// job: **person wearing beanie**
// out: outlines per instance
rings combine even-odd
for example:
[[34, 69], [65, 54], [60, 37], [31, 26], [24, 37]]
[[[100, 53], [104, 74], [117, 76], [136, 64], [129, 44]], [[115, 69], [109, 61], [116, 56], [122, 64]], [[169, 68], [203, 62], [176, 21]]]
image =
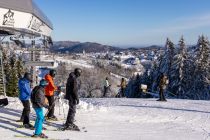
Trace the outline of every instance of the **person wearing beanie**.
[[41, 138], [49, 138], [44, 134], [42, 133], [43, 125], [44, 120], [43, 107], [48, 108], [50, 107], [45, 103], [45, 88], [48, 84], [49, 83], [45, 80], [43, 79], [39, 82], [41, 83], [32, 90], [31, 99], [32, 105], [36, 113], [36, 119], [34, 127], [35, 127], [35, 132], [33, 136], [32, 134], [32, 137]]
[[30, 124], [29, 114], [30, 116], [30, 100], [29, 102], [31, 95], [31, 91], [30, 84], [32, 81], [32, 75], [33, 74], [25, 72], [24, 77], [19, 79], [18, 83], [19, 93], [19, 98], [23, 105], [23, 109], [21, 117], [21, 119], [16, 122], [23, 122], [23, 127], [28, 128], [26, 129], [31, 129], [35, 128]]

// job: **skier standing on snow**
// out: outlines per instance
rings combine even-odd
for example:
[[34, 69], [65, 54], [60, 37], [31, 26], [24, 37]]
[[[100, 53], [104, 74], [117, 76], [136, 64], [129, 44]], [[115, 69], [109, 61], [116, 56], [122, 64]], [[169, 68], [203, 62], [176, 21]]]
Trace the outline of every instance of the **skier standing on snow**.
[[68, 78], [67, 80], [66, 87], [66, 91], [65, 100], [66, 98], [69, 102], [69, 109], [67, 119], [63, 129], [66, 130], [74, 130], [79, 131], [79, 130], [78, 126], [74, 124], [74, 120], [76, 111], [76, 105], [80, 104], [79, 103], [78, 91], [80, 86], [78, 80], [78, 76], [79, 78], [82, 72], [83, 71], [79, 68], [77, 68], [73, 71], [75, 72], [70, 73]]
[[23, 109], [21, 119], [17, 122], [23, 122], [23, 126], [26, 128], [32, 129], [34, 128], [30, 123], [29, 115], [30, 113], [30, 100], [29, 102], [31, 95], [31, 91], [30, 84], [32, 81], [32, 75], [29, 73], [25, 73], [23, 78], [19, 79], [18, 83], [19, 91], [19, 99], [20, 99], [22, 103], [24, 108]]
[[103, 97], [107, 97], [106, 96], [110, 87], [109, 81], [107, 76], [104, 82], [104, 92]]
[[45, 88], [45, 95], [48, 100], [50, 108], [49, 109], [49, 113], [47, 114], [47, 118], [45, 119], [57, 121], [57, 119], [55, 115], [54, 114], [55, 102], [54, 104], [55, 100], [54, 93], [57, 88], [54, 83], [54, 78], [56, 74], [56, 71], [55, 70], [51, 70], [50, 69], [49, 74], [45, 75], [45, 80], [49, 83]]
[[125, 78], [122, 78], [120, 86], [121, 87], [120, 91], [121, 89], [121, 97], [125, 97], [125, 91], [127, 84]]
[[35, 130], [34, 136], [33, 134], [32, 137], [39, 138], [49, 138], [44, 134], [42, 132], [43, 126], [42, 126], [44, 121], [43, 108], [43, 107], [48, 108], [50, 107], [45, 103], [45, 88], [48, 84], [49, 83], [45, 80], [43, 78], [40, 82], [39, 86], [37, 86], [32, 90], [31, 99], [32, 105], [36, 113]]
[[166, 87], [168, 84], [168, 79], [166, 75], [167, 74], [163, 74], [163, 72], [160, 77], [159, 88], [159, 97], [158, 101], [167, 101], [165, 98], [164, 92], [166, 88]]

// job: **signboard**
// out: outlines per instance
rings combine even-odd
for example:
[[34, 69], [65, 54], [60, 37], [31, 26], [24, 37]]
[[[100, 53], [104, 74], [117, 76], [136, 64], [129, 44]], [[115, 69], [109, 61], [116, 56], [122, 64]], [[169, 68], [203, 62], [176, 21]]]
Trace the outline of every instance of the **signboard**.
[[15, 24], [14, 19], [14, 11], [13, 13], [10, 9], [8, 12], [4, 14], [3, 21], [3, 23], [1, 24], [8, 26], [14, 27], [14, 22]]
[[50, 28], [43, 22], [35, 16], [33, 14], [29, 13], [22, 12], [9, 9], [0, 8], [0, 25], [1, 29], [3, 27], [11, 28], [16, 30], [21, 31], [21, 30], [34, 32], [40, 34], [40, 35], [49, 36], [51, 35], [52, 29]]
[[32, 16], [31, 20], [28, 27], [30, 29], [37, 32], [42, 32], [41, 27], [44, 26], [44, 23], [37, 19], [36, 17]]

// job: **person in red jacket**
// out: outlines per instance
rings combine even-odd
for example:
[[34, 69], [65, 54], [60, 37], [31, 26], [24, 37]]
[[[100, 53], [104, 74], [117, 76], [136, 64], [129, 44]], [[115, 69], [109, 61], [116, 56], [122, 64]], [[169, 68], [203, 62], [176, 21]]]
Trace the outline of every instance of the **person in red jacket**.
[[56, 74], [56, 71], [55, 70], [51, 70], [50, 69], [49, 74], [45, 75], [45, 80], [49, 83], [45, 88], [45, 95], [48, 100], [49, 106], [50, 106], [49, 108], [49, 112], [46, 117], [48, 117], [45, 119], [54, 120], [56, 121], [57, 119], [55, 115], [54, 114], [55, 103], [53, 102], [55, 102], [54, 93], [57, 89], [57, 88], [54, 83], [54, 78]]

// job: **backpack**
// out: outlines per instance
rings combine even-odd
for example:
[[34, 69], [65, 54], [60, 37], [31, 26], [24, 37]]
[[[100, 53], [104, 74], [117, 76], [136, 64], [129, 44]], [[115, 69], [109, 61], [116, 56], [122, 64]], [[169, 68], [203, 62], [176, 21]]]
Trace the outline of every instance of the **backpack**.
[[31, 97], [31, 101], [32, 103], [36, 102], [35, 99], [35, 95], [38, 91], [40, 88], [41, 87], [37, 86], [33, 88], [35, 89], [32, 90]]

